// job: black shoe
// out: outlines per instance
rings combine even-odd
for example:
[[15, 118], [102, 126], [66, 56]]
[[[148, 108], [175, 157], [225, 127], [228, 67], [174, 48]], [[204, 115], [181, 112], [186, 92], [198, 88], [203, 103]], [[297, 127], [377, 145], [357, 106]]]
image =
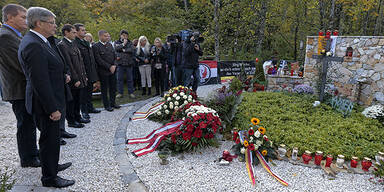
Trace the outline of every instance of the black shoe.
[[60, 139], [60, 145], [66, 145], [67, 144], [66, 141], [61, 138]]
[[149, 87], [148, 90], [148, 94], [146, 95], [150, 96], [151, 94], [151, 87]]
[[21, 167], [41, 167], [41, 163], [39, 159], [38, 158], [34, 158], [32, 161], [26, 162], [21, 162]]
[[74, 122], [70, 122], [72, 123], [68, 122], [68, 127], [79, 128], [83, 128], [84, 126], [85, 125], [80, 123], [76, 121]]
[[110, 112], [112, 112], [114, 109], [111, 107], [107, 108], [104, 109]]
[[76, 134], [72, 134], [65, 131], [61, 133], [61, 137], [64, 138], [74, 138], [78, 136]]
[[45, 187], [49, 187], [62, 188], [70, 186], [74, 184], [75, 182], [74, 180], [70, 180], [64, 179], [58, 176], [54, 179], [49, 181], [46, 181], [42, 182], [42, 185]]
[[142, 95], [146, 95], [146, 87], [142, 87]]
[[113, 108], [118, 109], [122, 107], [120, 105], [116, 105], [116, 104], [112, 106]]
[[102, 111], [92, 108], [94, 109], [87, 111], [90, 113], [100, 113]]
[[88, 119], [89, 121], [90, 117], [88, 113], [82, 113], [82, 117], [85, 119]]
[[82, 123], [88, 123], [92, 122], [88, 119], [81, 118], [77, 120], [77, 122]]
[[58, 165], [58, 171], [62, 171], [70, 167], [72, 164], [71, 162], [67, 162], [69, 163], [59, 164]]

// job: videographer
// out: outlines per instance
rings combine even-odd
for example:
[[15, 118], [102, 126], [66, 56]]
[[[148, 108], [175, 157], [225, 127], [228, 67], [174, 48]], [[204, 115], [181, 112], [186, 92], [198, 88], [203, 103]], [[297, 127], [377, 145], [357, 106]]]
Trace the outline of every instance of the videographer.
[[[199, 44], [199, 36], [198, 32], [196, 32], [188, 38], [186, 40], [183, 45], [182, 56], [183, 54], [184, 70], [184, 86], [188, 86], [192, 83], [192, 87], [193, 91], [196, 92], [197, 90], [200, 79], [199, 61], [199, 56], [203, 56], [203, 52]], [[193, 76], [193, 84], [192, 80], [191, 76]]]

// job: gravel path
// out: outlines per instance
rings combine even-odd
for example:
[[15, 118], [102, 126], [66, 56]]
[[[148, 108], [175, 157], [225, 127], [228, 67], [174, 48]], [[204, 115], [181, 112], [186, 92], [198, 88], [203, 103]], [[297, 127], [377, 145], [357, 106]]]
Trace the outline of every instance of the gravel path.
[[[240, 162], [236, 159], [228, 166], [221, 166], [216, 164], [215, 160], [221, 156], [223, 150], [230, 149], [233, 143], [228, 141], [224, 141], [219, 148], [209, 148], [193, 153], [185, 153], [183, 160], [180, 155], [168, 158], [169, 164], [164, 166], [159, 164], [159, 159], [156, 151], [138, 158], [133, 157], [130, 152], [145, 146], [146, 144], [128, 145], [129, 158], [138, 176], [150, 191], [156, 192], [161, 191], [240, 191], [329, 191], [384, 191], [383, 186], [374, 184], [368, 181], [371, 175], [360, 175], [339, 173], [335, 179], [330, 178], [320, 169], [314, 169], [296, 165], [283, 161], [274, 161], [277, 165], [272, 167], [273, 171], [291, 185], [288, 187], [284, 187], [273, 178], [259, 165], [255, 168], [257, 184], [256, 188], [252, 187], [245, 168], [245, 163]], [[145, 136], [154, 129], [162, 125], [151, 121], [136, 121], [129, 124], [127, 131], [127, 138], [132, 138]], [[212, 90], [220, 86], [215, 86], [209, 86], [199, 87], [198, 94], [200, 97], [205, 96]], [[152, 105], [153, 101], [139, 110], [144, 111]]]
[[[72, 186], [64, 189], [70, 191], [126, 191], [126, 186], [121, 182], [118, 170], [118, 166], [114, 159], [114, 153], [113, 142], [115, 131], [122, 117], [129, 111], [131, 107], [124, 107], [111, 113], [104, 111], [98, 114], [91, 114], [91, 122], [81, 129], [67, 128], [67, 132], [77, 134], [77, 138], [71, 139], [66, 139], [68, 145], [62, 146], [61, 150], [60, 163], [70, 162], [74, 163], [70, 168], [62, 172], [58, 175], [68, 179], [73, 179], [77, 182]], [[7, 166], [16, 171], [14, 176], [17, 179], [16, 186], [41, 186], [40, 178], [41, 176], [41, 168], [20, 168], [16, 142], [16, 120], [9, 105], [0, 105], [0, 159], [0, 168]]]

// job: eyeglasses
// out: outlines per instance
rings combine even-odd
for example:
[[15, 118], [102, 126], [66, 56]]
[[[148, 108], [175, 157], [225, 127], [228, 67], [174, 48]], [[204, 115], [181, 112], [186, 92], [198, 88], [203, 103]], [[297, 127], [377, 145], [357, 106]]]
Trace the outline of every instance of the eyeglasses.
[[48, 23], [54, 25], [56, 24], [55, 21], [40, 21], [43, 22]]

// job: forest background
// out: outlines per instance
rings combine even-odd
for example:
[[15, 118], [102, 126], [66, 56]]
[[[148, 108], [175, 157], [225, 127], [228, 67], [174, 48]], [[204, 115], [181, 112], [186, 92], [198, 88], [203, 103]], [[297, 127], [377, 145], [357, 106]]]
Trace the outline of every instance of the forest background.
[[[44, 7], [54, 12], [57, 16], [56, 21], [59, 30], [64, 24], [85, 23], [88, 32], [92, 33], [97, 41], [97, 31], [104, 29], [110, 32], [113, 40], [118, 39], [120, 29], [125, 29], [129, 31], [131, 40], [142, 35], [146, 35], [151, 43], [156, 36], [164, 39], [168, 34], [172, 34], [184, 29], [190, 29], [200, 31], [205, 39], [203, 46], [206, 55], [215, 56], [221, 60], [254, 60], [257, 56], [261, 60], [267, 60], [274, 55], [282, 59], [303, 61], [305, 57], [306, 36], [318, 35], [319, 30], [339, 30], [339, 35], [358, 36], [372, 36], [383, 35], [384, 29], [383, 11], [384, 7], [384, 0], [48, 0], [0, 0], [0, 8], [9, 3], [17, 3], [26, 7], [37, 6]], [[58, 30], [58, 37], [62, 34]]]

